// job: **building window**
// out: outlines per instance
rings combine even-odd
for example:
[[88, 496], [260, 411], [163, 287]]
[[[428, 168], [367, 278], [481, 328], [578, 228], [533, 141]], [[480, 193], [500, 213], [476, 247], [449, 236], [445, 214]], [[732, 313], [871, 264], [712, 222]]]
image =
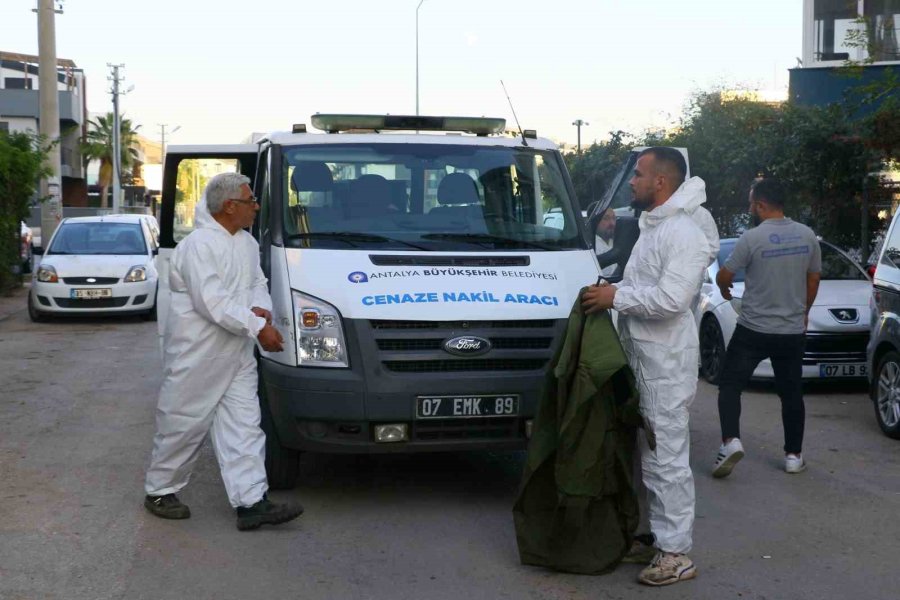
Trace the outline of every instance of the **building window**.
[[4, 87], [7, 89], [33, 89], [32, 81], [30, 78], [10, 77], [4, 77]]
[[845, 45], [848, 32], [854, 29], [858, 16], [856, 0], [815, 0], [814, 4], [815, 42], [816, 59], [820, 61], [842, 61], [850, 59], [851, 48]]
[[900, 37], [900, 0], [866, 0], [864, 7], [869, 43], [872, 54], [871, 58], [875, 61], [900, 61], [900, 45], [897, 44]]

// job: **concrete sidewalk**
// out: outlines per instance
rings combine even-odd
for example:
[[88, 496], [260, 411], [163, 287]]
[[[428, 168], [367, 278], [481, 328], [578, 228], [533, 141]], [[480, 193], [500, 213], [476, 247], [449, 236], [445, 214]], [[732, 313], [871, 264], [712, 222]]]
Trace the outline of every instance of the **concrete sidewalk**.
[[27, 298], [31, 283], [27, 283], [23, 286], [13, 290], [7, 294], [0, 294], [0, 322], [18, 312], [27, 310]]

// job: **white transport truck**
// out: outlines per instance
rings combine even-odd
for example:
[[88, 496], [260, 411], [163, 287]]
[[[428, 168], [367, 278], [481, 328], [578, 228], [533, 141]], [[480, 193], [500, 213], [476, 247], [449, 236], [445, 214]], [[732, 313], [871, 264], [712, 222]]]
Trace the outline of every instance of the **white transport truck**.
[[299, 451], [367, 453], [524, 448], [544, 379], [580, 287], [597, 282], [599, 270], [564, 162], [555, 144], [528, 131], [514, 137], [504, 134], [504, 119], [316, 114], [311, 124], [325, 133], [308, 133], [302, 124], [291, 132], [270, 134], [249, 145], [168, 147], [160, 212], [160, 332], [166, 323], [168, 261], [174, 247], [193, 227], [193, 209], [209, 176], [227, 169], [248, 175], [261, 208], [252, 231], [259, 243], [262, 267], [269, 281], [275, 325], [286, 341], [283, 353], [259, 352], [260, 397], [267, 440], [267, 466], [273, 487], [290, 487], [296, 478]]

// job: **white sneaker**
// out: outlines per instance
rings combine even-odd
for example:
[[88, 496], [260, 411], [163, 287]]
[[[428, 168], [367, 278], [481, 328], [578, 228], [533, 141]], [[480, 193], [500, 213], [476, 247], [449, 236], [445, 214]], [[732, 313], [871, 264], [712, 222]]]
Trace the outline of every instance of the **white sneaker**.
[[717, 478], [723, 478], [729, 475], [735, 466], [744, 456], [744, 450], [739, 438], [733, 438], [730, 442], [721, 445], [717, 456], [713, 466], [712, 475]]
[[649, 566], [645, 567], [639, 574], [638, 581], [644, 584], [654, 586], [663, 586], [695, 578], [698, 571], [691, 559], [685, 554], [677, 554], [659, 551]]
[[806, 464], [801, 454], [787, 454], [785, 457], [785, 471], [790, 474], [795, 474], [800, 473], [806, 469]]

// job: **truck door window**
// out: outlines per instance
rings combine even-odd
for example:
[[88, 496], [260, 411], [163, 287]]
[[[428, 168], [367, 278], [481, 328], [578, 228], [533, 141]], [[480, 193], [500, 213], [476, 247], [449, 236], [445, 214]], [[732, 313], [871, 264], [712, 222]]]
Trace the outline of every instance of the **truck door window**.
[[621, 172], [621, 176], [611, 202], [609, 206], [615, 210], [618, 215], [630, 214], [630, 208], [633, 197], [633, 193], [629, 183], [632, 177], [637, 160], [637, 153], [632, 152], [629, 157]]
[[209, 180], [215, 175], [225, 172], [239, 172], [239, 162], [235, 159], [202, 158], [202, 159], [191, 158], [181, 160], [178, 165], [176, 183], [174, 220], [173, 225], [173, 236], [176, 243], [188, 235], [195, 227], [195, 209]]

